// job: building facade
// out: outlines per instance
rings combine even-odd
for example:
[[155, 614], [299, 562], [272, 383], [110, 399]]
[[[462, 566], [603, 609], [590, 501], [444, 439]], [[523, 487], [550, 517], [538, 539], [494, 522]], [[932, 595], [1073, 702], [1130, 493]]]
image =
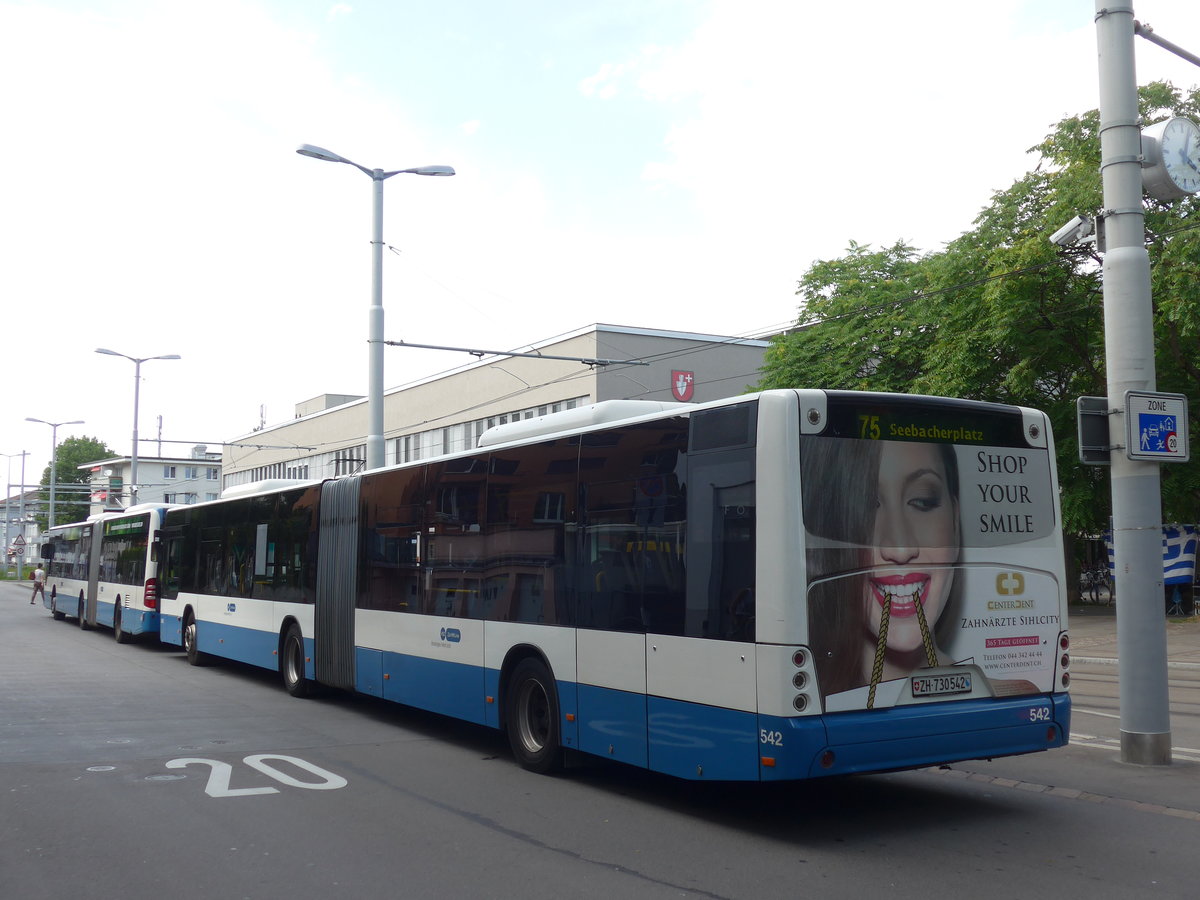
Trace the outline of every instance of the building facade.
[[[698, 403], [739, 394], [758, 381], [768, 341], [597, 324], [534, 345], [522, 355], [489, 357], [471, 365], [384, 392], [385, 465], [391, 465], [474, 448], [480, 435], [492, 426], [612, 399], [635, 399]], [[366, 398], [327, 394], [298, 404], [293, 421], [266, 427], [226, 443], [222, 458], [222, 488], [271, 479], [322, 479], [357, 472], [364, 467], [368, 423]]]
[[[209, 451], [205, 445], [196, 445], [189, 457], [138, 456], [138, 503], [188, 504], [217, 499], [221, 489], [221, 453]], [[90, 462], [78, 467], [89, 473], [91, 514], [125, 508], [130, 504], [132, 457], [124, 456]]]

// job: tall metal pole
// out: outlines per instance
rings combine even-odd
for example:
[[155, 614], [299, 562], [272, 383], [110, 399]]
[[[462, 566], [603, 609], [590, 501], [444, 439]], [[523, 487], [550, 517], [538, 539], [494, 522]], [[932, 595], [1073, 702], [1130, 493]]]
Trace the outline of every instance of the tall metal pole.
[[[21, 523], [21, 533], [24, 538], [26, 527], [25, 492], [25, 458], [27, 454], [23, 452], [22, 455], [21, 478], [21, 489], [19, 505], [19, 516]], [[23, 580], [24, 552], [24, 548], [18, 556], [18, 560], [17, 577], [18, 581]], [[28, 546], [27, 540], [24, 546]]]
[[140, 386], [140, 371], [141, 359], [134, 359], [135, 365], [135, 383], [133, 421], [130, 484], [130, 507], [137, 505], [138, 481], [138, 456], [139, 438], [138, 429]]
[[128, 506], [132, 507], [137, 504], [138, 484], [138, 458], [139, 436], [138, 426], [140, 390], [140, 365], [144, 362], [154, 360], [177, 360], [181, 358], [178, 354], [161, 355], [145, 358], [137, 358], [105, 348], [98, 348], [94, 351], [99, 354], [116, 356], [124, 358], [135, 364], [135, 374], [134, 409], [131, 456], [130, 489], [130, 501]]
[[368, 428], [366, 443], [366, 470], [382, 468], [385, 462], [383, 381], [384, 375], [384, 315], [382, 290], [383, 216], [383, 181], [387, 176], [383, 170], [376, 168], [371, 172], [373, 193], [372, 268], [371, 303], [369, 314]]
[[51, 462], [50, 485], [48, 528], [51, 529], [55, 526], [55, 509], [56, 473], [57, 466], [56, 455], [57, 440], [56, 440], [57, 424], [51, 424], [52, 430], [52, 447]]
[[[1122, 407], [1126, 390], [1156, 391], [1149, 257], [1145, 245], [1139, 117], [1134, 55], [1134, 16], [1132, 6], [1114, 6], [1111, 0], [1095, 0], [1099, 65], [1101, 160], [1108, 246], [1103, 260], [1103, 283], [1107, 386], [1110, 408]], [[1171, 751], [1162, 560], [1160, 472], [1157, 463], [1129, 460], [1124, 448], [1112, 450], [1110, 474], [1116, 577], [1120, 702], [1121, 757], [1124, 762], [1145, 765], [1165, 765], [1171, 762]], [[1124, 422], [1118, 415], [1111, 433], [1125, 434]]]
[[385, 452], [383, 429], [384, 408], [383, 393], [383, 350], [384, 342], [383, 325], [384, 319], [382, 295], [383, 205], [383, 181], [397, 174], [415, 174], [427, 176], [452, 176], [456, 173], [453, 167], [441, 165], [423, 166], [391, 171], [368, 168], [323, 148], [303, 143], [296, 152], [303, 156], [351, 165], [371, 177], [373, 186], [372, 275], [371, 302], [369, 313], [368, 432], [366, 442], [366, 470], [384, 466]]
[[10, 544], [10, 510], [9, 497], [11, 490], [11, 459], [14, 454], [5, 454], [7, 458], [6, 487], [6, 492], [4, 502], [4, 571], [7, 572], [8, 560], [8, 552]]

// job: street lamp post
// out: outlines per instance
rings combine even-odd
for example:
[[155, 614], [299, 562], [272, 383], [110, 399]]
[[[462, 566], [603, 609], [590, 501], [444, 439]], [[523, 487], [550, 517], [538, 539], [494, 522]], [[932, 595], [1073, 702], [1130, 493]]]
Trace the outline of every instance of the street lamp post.
[[321, 160], [344, 163], [357, 168], [373, 180], [372, 276], [371, 303], [369, 314], [368, 430], [366, 442], [366, 470], [382, 467], [385, 461], [383, 427], [383, 381], [384, 315], [382, 299], [383, 201], [383, 181], [397, 174], [413, 174], [431, 176], [452, 176], [456, 173], [452, 167], [441, 165], [424, 166], [391, 171], [370, 169], [332, 152], [313, 145], [303, 144], [296, 150], [298, 154]]
[[55, 505], [57, 470], [56, 450], [57, 444], [57, 428], [62, 425], [83, 424], [83, 420], [76, 420], [55, 423], [27, 416], [26, 421], [50, 425], [52, 429], [52, 442], [48, 528], [53, 528], [55, 524]]
[[181, 358], [178, 354], [161, 355], [145, 358], [137, 358], [104, 348], [98, 348], [94, 351], [99, 354], [118, 356], [134, 362], [135, 368], [134, 414], [133, 421], [130, 484], [130, 507], [135, 506], [137, 502], [138, 480], [138, 450], [139, 444], [138, 429], [140, 386], [140, 367], [143, 362], [154, 360], [177, 360]]

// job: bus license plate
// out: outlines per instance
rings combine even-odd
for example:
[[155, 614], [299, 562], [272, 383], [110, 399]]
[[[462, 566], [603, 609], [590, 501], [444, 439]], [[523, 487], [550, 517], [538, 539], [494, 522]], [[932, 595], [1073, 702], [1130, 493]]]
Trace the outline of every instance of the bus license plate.
[[947, 674], [916, 676], [911, 676], [911, 689], [913, 697], [966, 693], [972, 691], [972, 680], [970, 672]]

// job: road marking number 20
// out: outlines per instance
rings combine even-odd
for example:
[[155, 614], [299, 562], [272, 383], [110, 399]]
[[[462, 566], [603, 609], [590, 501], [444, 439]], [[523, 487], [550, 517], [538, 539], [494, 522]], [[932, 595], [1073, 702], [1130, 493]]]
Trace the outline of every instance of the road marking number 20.
[[[243, 763], [288, 787], [312, 790], [332, 790], [344, 787], [349, 783], [343, 778], [309, 762], [292, 756], [273, 754], [258, 754], [243, 758]], [[201, 758], [177, 758], [166, 762], [166, 768], [179, 769], [192, 765], [207, 765], [212, 769], [204, 792], [215, 798], [257, 795], [279, 793], [278, 789], [270, 786], [242, 788], [230, 788], [233, 766], [223, 761]], [[320, 781], [302, 781], [268, 763], [269, 760], [287, 763], [316, 777]]]

